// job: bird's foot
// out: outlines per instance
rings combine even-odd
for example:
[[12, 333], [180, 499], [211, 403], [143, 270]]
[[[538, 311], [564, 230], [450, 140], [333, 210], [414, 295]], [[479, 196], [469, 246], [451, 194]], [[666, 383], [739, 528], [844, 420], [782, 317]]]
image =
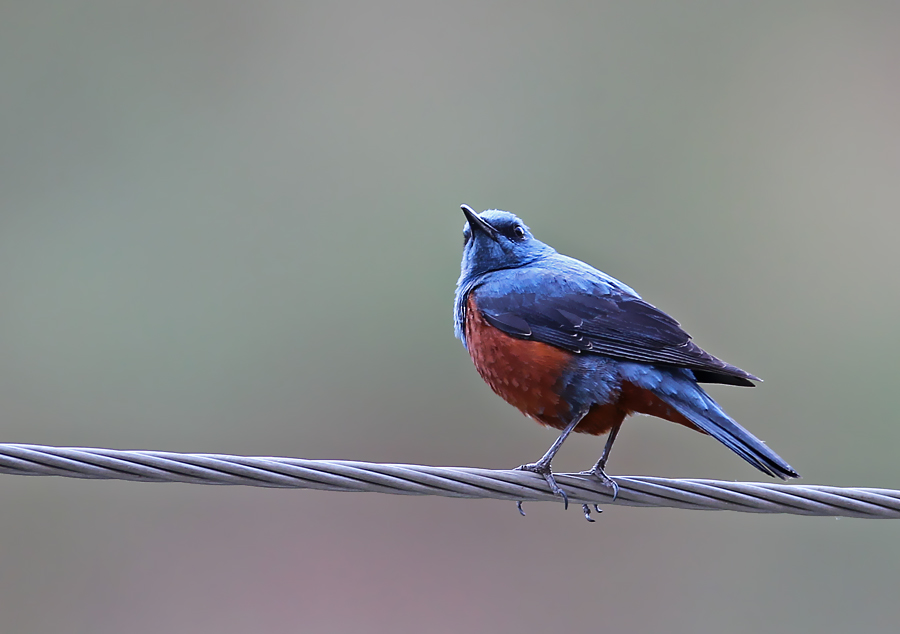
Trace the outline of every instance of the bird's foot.
[[592, 476], [599, 480], [603, 485], [612, 490], [612, 500], [615, 501], [619, 491], [619, 486], [617, 482], [612, 479], [605, 473], [601, 467], [595, 465], [591, 470], [580, 472], [580, 475], [585, 475]]
[[[544, 464], [538, 462], [519, 466], [516, 470], [528, 471], [540, 475], [544, 478], [553, 494], [562, 498], [564, 503], [564, 508], [568, 509], [568, 496], [559, 486], [553, 476], [549, 463]], [[521, 503], [519, 503], [519, 509], [521, 513]]]

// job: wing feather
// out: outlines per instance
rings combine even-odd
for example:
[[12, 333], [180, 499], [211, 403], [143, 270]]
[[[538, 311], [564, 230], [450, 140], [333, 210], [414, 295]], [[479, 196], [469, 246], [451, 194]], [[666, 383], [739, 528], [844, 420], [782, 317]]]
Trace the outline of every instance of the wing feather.
[[[696, 345], [675, 319], [638, 297], [606, 284], [566, 283], [542, 284], [540, 271], [535, 279], [519, 280], [512, 291], [508, 285], [488, 284], [473, 289], [476, 307], [491, 325], [514, 337], [539, 341], [576, 353], [600, 354], [626, 360], [688, 368], [694, 371], [698, 381], [750, 386], [758, 378], [709, 354]], [[545, 271], [543, 277], [553, 273]]]

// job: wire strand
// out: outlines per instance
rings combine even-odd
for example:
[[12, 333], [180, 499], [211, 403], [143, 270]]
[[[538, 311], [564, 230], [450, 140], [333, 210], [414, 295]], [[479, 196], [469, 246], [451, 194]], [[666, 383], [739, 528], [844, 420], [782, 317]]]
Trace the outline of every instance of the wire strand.
[[[327, 490], [527, 501], [561, 501], [550, 492], [542, 476], [525, 471], [376, 463], [335, 460], [309, 460], [281, 457], [249, 457], [245, 456], [42, 446], [25, 444], [0, 444], [0, 473], [98, 479]], [[617, 499], [594, 477], [577, 474], [554, 474], [573, 503], [653, 507], [864, 518], [900, 518], [900, 491], [874, 488], [847, 488], [827, 486], [622, 476], [612, 477], [620, 485]]]

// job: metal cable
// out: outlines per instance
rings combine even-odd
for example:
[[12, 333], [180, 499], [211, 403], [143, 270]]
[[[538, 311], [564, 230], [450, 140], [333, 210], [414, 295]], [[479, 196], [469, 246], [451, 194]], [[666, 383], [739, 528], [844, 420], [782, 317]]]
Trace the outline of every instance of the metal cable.
[[[75, 448], [17, 444], [0, 444], [0, 473], [20, 475], [51, 475], [76, 478], [316, 489], [323, 490], [532, 501], [561, 501], [550, 493], [542, 477], [525, 471], [372, 463], [348, 461], [142, 451], [125, 451], [96, 448]], [[875, 518], [900, 518], [900, 491], [869, 488], [852, 488], [646, 477], [614, 477], [620, 488], [614, 501], [609, 490], [592, 477], [575, 474], [555, 474], [572, 503], [737, 511], [741, 512]]]

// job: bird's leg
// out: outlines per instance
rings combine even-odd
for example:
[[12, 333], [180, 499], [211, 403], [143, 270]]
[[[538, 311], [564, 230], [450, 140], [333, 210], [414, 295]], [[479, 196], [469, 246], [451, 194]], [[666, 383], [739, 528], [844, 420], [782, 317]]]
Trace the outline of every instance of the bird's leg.
[[[567, 437], [584, 417], [588, 411], [579, 412], [567, 426], [541, 459], [536, 462], [519, 466], [516, 470], [523, 470], [532, 472], [543, 476], [551, 491], [562, 498], [566, 509], [568, 506], [568, 499], [567, 495], [559, 486], [556, 482], [552, 474], [551, 465], [552, 460]], [[518, 504], [519, 510], [522, 513], [521, 503]]]
[[610, 431], [604, 450], [600, 458], [590, 471], [580, 472], [584, 475], [591, 475], [597, 478], [606, 486], [612, 489], [613, 493], [613, 501], [617, 497], [619, 488], [618, 484], [607, 475], [604, 470], [613, 444], [622, 424], [621, 422], [615, 426]]

